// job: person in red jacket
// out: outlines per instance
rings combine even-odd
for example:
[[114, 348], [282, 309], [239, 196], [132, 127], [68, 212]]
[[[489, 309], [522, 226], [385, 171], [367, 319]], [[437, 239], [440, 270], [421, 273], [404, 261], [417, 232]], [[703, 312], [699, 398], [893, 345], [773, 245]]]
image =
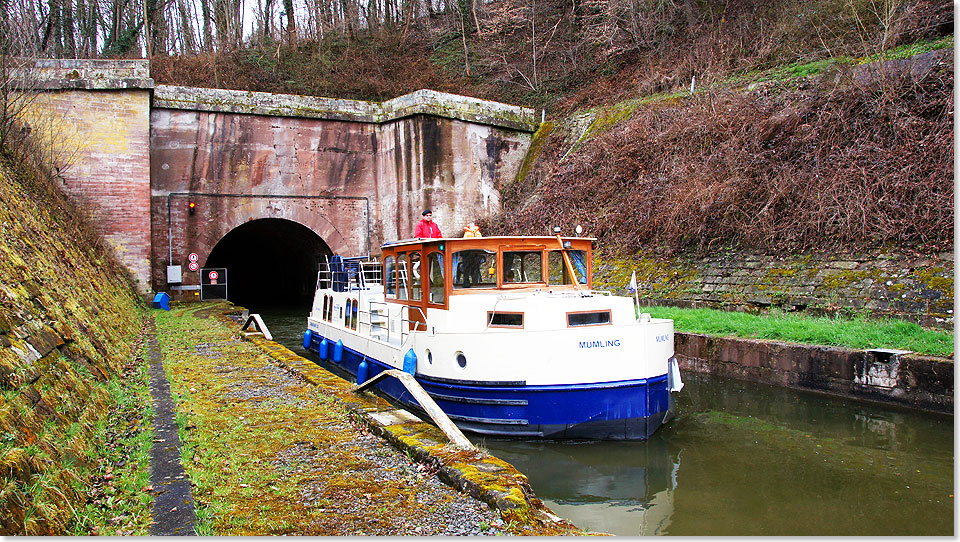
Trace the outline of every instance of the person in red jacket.
[[442, 236], [439, 226], [434, 222], [432, 220], [432, 213], [429, 209], [422, 212], [422, 219], [417, 225], [415, 231], [415, 238], [441, 238]]

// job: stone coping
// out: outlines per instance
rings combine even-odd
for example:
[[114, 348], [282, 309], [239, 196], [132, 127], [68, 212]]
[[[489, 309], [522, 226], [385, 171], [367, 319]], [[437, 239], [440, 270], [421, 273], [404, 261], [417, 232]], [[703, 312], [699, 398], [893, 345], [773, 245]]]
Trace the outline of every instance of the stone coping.
[[379, 124], [421, 114], [466, 121], [533, 133], [539, 124], [534, 109], [423, 89], [381, 103], [364, 101], [247, 91], [160, 85], [154, 88], [153, 108], [204, 111], [349, 121]]
[[45, 90], [64, 90], [73, 89], [96, 90], [151, 89], [155, 86], [154, 81], [150, 76], [149, 60], [108, 60], [86, 59], [38, 59], [22, 61], [20, 69], [30, 73], [21, 78], [15, 78], [18, 88], [29, 88]]

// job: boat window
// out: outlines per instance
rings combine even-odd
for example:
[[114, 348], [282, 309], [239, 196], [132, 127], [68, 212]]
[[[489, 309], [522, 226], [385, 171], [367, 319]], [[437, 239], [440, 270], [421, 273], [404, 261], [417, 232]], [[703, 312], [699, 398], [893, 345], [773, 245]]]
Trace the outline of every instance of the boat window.
[[391, 298], [396, 298], [395, 266], [395, 261], [393, 256], [388, 256], [384, 259], [383, 270], [383, 281], [386, 297]]
[[465, 288], [496, 287], [496, 255], [493, 251], [478, 249], [470, 249], [455, 252], [452, 257], [452, 267], [454, 275], [453, 287], [458, 289]]
[[[569, 271], [563, 259], [562, 252], [558, 250], [549, 251], [548, 259], [549, 281], [550, 284], [573, 284]], [[566, 252], [575, 271], [580, 284], [587, 284], [586, 252], [581, 250], [567, 250]]]
[[488, 327], [500, 327], [523, 328], [524, 313], [493, 312], [488, 312]]
[[439, 252], [433, 252], [428, 255], [429, 269], [429, 297], [428, 302], [436, 304], [443, 304], [445, 300], [444, 267], [443, 254]]
[[605, 311], [587, 312], [567, 313], [568, 326], [572, 327], [598, 325], [606, 325], [611, 323], [611, 312], [607, 310]]
[[421, 287], [422, 283], [420, 266], [421, 266], [420, 252], [417, 251], [409, 253], [410, 271], [411, 271], [410, 280], [410, 300], [418, 301], [422, 299], [422, 294]]
[[404, 300], [408, 298], [408, 291], [407, 286], [409, 269], [408, 269], [406, 253], [402, 253], [398, 256], [397, 265], [397, 299]]
[[355, 330], [357, 329], [358, 325], [358, 300], [353, 300], [351, 315], [351, 322], [350, 327]]
[[322, 319], [326, 320], [327, 307], [328, 307], [329, 300], [327, 295], [324, 295], [323, 299], [322, 318]]
[[347, 298], [345, 308], [344, 323], [344, 327], [351, 328], [350, 320], [351, 322], [352, 304], [352, 300]]
[[542, 253], [539, 251], [514, 251], [512, 252], [503, 252], [503, 283], [518, 283], [543, 282], [542, 271]]

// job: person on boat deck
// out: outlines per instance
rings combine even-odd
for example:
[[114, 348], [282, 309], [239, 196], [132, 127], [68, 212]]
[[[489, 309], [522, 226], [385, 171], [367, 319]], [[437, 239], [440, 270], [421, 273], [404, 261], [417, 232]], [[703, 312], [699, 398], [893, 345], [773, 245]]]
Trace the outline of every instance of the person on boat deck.
[[473, 238], [482, 237], [479, 228], [475, 223], [471, 222], [466, 226], [464, 227], [464, 231], [463, 238]]
[[428, 209], [422, 212], [422, 218], [415, 228], [415, 238], [441, 238], [442, 234], [438, 225], [432, 221], [432, 211]]

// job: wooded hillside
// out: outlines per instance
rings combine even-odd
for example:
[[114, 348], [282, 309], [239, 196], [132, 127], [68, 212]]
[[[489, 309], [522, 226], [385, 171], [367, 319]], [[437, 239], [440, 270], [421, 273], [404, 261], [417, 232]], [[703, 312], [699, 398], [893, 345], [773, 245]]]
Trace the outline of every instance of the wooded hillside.
[[13, 8], [2, 50], [45, 56], [149, 56], [156, 83], [374, 100], [383, 100], [425, 88], [544, 108], [549, 121], [540, 131], [520, 180], [502, 188], [502, 215], [479, 218], [490, 233], [542, 233], [549, 225], [583, 223], [602, 245], [629, 252], [652, 247], [668, 251], [866, 249], [892, 245], [925, 252], [949, 250], [953, 240], [953, 5], [945, 0], [309, 0], [148, 0], [145, 11], [122, 0], [52, 0], [34, 5], [23, 0], [0, 0]]

